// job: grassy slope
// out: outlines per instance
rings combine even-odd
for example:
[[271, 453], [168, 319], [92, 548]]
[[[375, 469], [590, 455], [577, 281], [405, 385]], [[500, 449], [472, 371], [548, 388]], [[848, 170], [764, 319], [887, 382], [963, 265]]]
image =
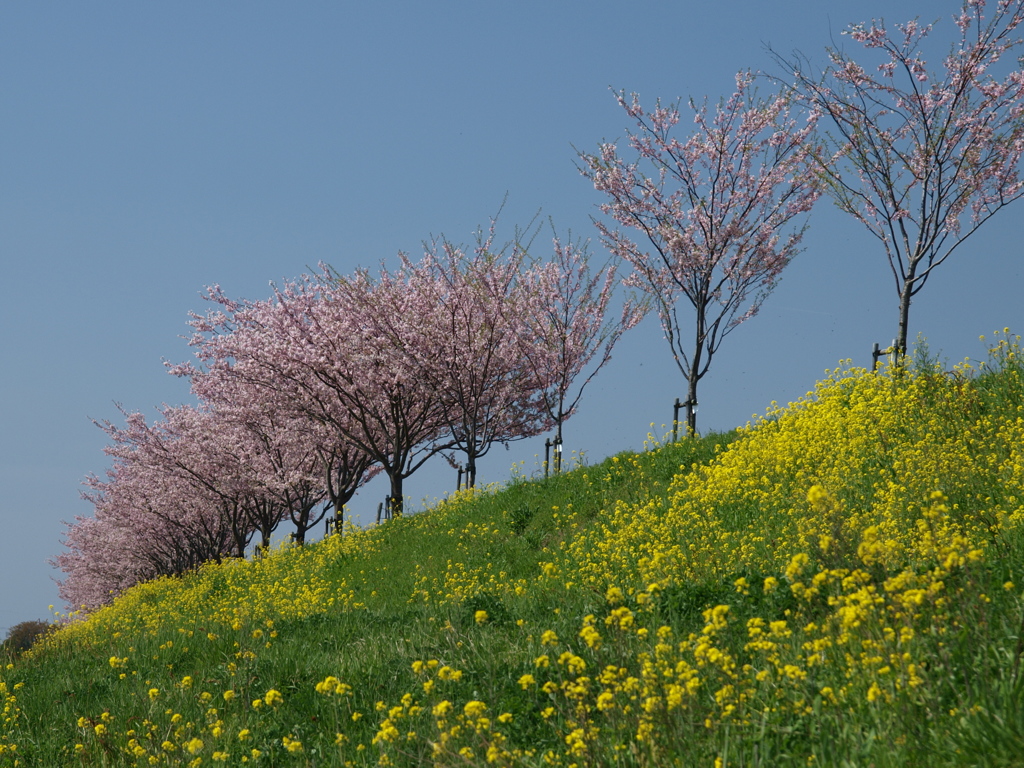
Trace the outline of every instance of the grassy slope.
[[[532, 668], [532, 656], [524, 657], [520, 630], [494, 591], [479, 590], [462, 602], [437, 605], [453, 554], [467, 571], [486, 568], [508, 581], [531, 579], [542, 559], [577, 526], [558, 510], [575, 509], [578, 517], [591, 520], [605, 503], [663, 492], [681, 464], [707, 461], [733, 435], [682, 443], [640, 457], [650, 479], [641, 487], [619, 474], [595, 494], [585, 475], [605, 471], [612, 463], [539, 481], [519, 481], [503, 489], [457, 499], [432, 512], [393, 521], [378, 529], [348, 535], [344, 549], [322, 558], [308, 557], [324, 544], [274, 553], [269, 574], [243, 573], [237, 585], [217, 567], [179, 583], [172, 578], [141, 587], [92, 619], [90, 628], [8, 671], [6, 679], [23, 681], [32, 695], [18, 694], [21, 733], [33, 733], [33, 740], [18, 739], [18, 752], [27, 766], [71, 762], [75, 743], [91, 742], [79, 758], [88, 765], [112, 759], [115, 739], [92, 738], [104, 710], [115, 714], [110, 730], [123, 732], [140, 718], [162, 721], [158, 743], [175, 734], [164, 704], [200, 723], [209, 707], [193, 699], [204, 689], [216, 695], [213, 705], [226, 710], [222, 692], [232, 689], [243, 704], [241, 722], [252, 729], [251, 702], [275, 688], [288, 698], [288, 709], [303, 715], [262, 720], [259, 735], [232, 745], [236, 763], [244, 750], [260, 749], [267, 764], [277, 764], [284, 734], [307, 738], [321, 720], [330, 720], [329, 743], [335, 741], [333, 703], [316, 694], [314, 685], [332, 674], [353, 687], [344, 711], [366, 713], [363, 719], [343, 723], [351, 743], [369, 745], [377, 731], [376, 702], [397, 702], [405, 692], [423, 686], [410, 667], [414, 660], [438, 659], [463, 673], [445, 687], [448, 698], [503, 700], [520, 689], [507, 686], [511, 668], [518, 676]], [[575, 616], [580, 610], [560, 595], [518, 606], [517, 619], [532, 625], [555, 616], [554, 610]], [[295, 600], [298, 585], [306, 585], [315, 580], [344, 586], [331, 595], [352, 596], [344, 611], [324, 609], [325, 597]], [[226, 606], [227, 613], [210, 623], [199, 619]], [[476, 623], [476, 611], [487, 609], [491, 619], [483, 626]], [[190, 690], [179, 686], [184, 675], [194, 680]], [[431, 600], [421, 597], [425, 586], [434, 587]], [[75, 725], [83, 714], [90, 723], [84, 730]], [[176, 603], [177, 616], [164, 611], [168, 602]], [[178, 743], [199, 730], [186, 728]], [[160, 692], [154, 701], [147, 694], [152, 687]]]
[[398, 764], [650, 765], [693, 764], [809, 765], [1010, 764], [1024, 751], [1024, 675], [1020, 671], [1024, 546], [1019, 538], [1024, 496], [1024, 384], [1015, 343], [1010, 339], [994, 351], [994, 373], [889, 377], [840, 372], [820, 384], [815, 395], [745, 433], [690, 440], [639, 455], [626, 454], [557, 477], [454, 498], [429, 512], [254, 562], [212, 566], [186, 578], [142, 585], [0, 673], [0, 765], [355, 765]]

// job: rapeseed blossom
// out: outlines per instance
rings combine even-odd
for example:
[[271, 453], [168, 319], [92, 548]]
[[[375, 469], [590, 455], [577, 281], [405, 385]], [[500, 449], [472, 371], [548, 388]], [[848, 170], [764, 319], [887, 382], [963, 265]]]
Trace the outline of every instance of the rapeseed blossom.
[[[1024, 411], [1019, 403], [1000, 409], [984, 400], [985, 372], [897, 371], [875, 374], [845, 366], [832, 372], [811, 394], [784, 408], [774, 407], [710, 462], [681, 467], [668, 487], [656, 488], [640, 457], [624, 456], [581, 472], [589, 487], [609, 500], [583, 515], [572, 501], [557, 500], [557, 536], [545, 537], [529, 560], [532, 571], [510, 573], [499, 547], [525, 546], [523, 539], [494, 521], [463, 514], [483, 496], [453, 499], [426, 514], [300, 549], [284, 548], [257, 561], [229, 560], [181, 577], [142, 584], [43, 642], [39, 654], [68, 647], [95, 660], [103, 685], [123, 693], [118, 708], [75, 712], [64, 758], [98, 766], [112, 748], [123, 765], [303, 764], [314, 757], [325, 765], [480, 764], [671, 764], [728, 739], [797, 732], [809, 723], [889, 717], [889, 712], [926, 708], [941, 731], [981, 712], [944, 688], [956, 639], [996, 619], [984, 606], [1019, 604], [1017, 565], [1002, 562], [1024, 522]], [[312, 653], [318, 666], [297, 676], [275, 660], [277, 636], [315, 617], [341, 613], [374, 621], [389, 588], [415, 613], [438, 609], [422, 627], [395, 633], [390, 691], [377, 691], [338, 656]], [[449, 534], [452, 550], [412, 566], [409, 575], [367, 572], [388, 536], [439, 531]], [[25, 750], [25, 720], [18, 699], [32, 690], [5, 669], [0, 676], [0, 762]], [[509, 656], [495, 662], [492, 642], [508, 642]], [[215, 667], [199, 668], [200, 651], [218, 659]], [[627, 479], [637, 491], [611, 496]], [[993, 354], [1018, 355], [1013, 341]]]

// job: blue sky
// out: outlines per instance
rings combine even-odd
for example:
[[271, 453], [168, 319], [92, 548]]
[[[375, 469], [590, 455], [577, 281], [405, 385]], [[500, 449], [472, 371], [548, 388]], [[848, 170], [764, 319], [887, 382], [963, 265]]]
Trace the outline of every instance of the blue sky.
[[[935, 34], [948, 33], [954, 4], [898, 0], [737, 2], [438, 2], [0, 3], [0, 361], [0, 633], [19, 621], [44, 617], [57, 596], [48, 559], [61, 551], [62, 522], [91, 511], [78, 496], [83, 476], [104, 471], [103, 436], [89, 419], [118, 419], [115, 402], [143, 412], [189, 400], [186, 384], [167, 375], [161, 361], [186, 359], [187, 312], [203, 309], [202, 288], [217, 282], [233, 297], [265, 298], [269, 282], [294, 277], [323, 260], [344, 272], [413, 251], [432, 233], [467, 242], [508, 197], [501, 224], [506, 233], [541, 209], [560, 230], [590, 237], [599, 196], [575, 169], [575, 151], [621, 137], [630, 125], [608, 88], [638, 92], [644, 100], [728, 95], [739, 68], [769, 69], [766, 43], [783, 53], [799, 49], [817, 61], [847, 23], [882, 15], [891, 20], [946, 18]], [[825, 203], [815, 209], [805, 247], [759, 315], [729, 338], [701, 388], [700, 428], [728, 430], [769, 405], [798, 398], [843, 357], [868, 365], [872, 342], [886, 344], [896, 334], [896, 293], [881, 250], [866, 232]], [[978, 336], [1006, 326], [1022, 329], [1020, 205], [997, 216], [938, 272], [911, 309], [911, 334], [921, 333], [952, 362], [985, 353]], [[647, 321], [623, 337], [612, 364], [595, 380], [566, 431], [567, 450], [582, 450], [594, 461], [623, 449], [641, 449], [651, 426], [669, 423], [673, 399], [685, 392], [656, 322]], [[543, 437], [489, 454], [479, 469], [483, 480], [504, 481], [514, 460], [532, 473]], [[413, 500], [437, 497], [454, 487], [454, 473], [441, 460], [426, 466], [406, 483]], [[367, 519], [385, 491], [372, 485], [351, 504], [356, 519]]]

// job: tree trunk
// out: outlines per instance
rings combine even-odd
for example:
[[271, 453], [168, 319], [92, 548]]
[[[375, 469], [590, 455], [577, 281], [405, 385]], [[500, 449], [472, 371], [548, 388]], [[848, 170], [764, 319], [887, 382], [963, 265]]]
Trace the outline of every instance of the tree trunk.
[[695, 437], [697, 433], [696, 427], [697, 407], [697, 387], [699, 379], [696, 373], [696, 369], [692, 369], [688, 378], [687, 407], [687, 432], [689, 437]]
[[310, 510], [307, 508], [303, 508], [301, 512], [298, 521], [295, 522], [296, 529], [292, 539], [297, 546], [303, 546], [305, 542], [305, 536], [308, 529], [307, 526]]
[[698, 308], [696, 320], [696, 333], [694, 350], [687, 376], [687, 429], [688, 437], [694, 437], [697, 433], [696, 423], [697, 407], [697, 386], [701, 376], [701, 368], [705, 351], [706, 315], [707, 301]]
[[561, 472], [562, 466], [562, 451], [563, 447], [562, 434], [562, 419], [558, 420], [554, 451], [554, 470], [556, 474]]
[[904, 283], [900, 292], [899, 315], [898, 336], [896, 342], [896, 348], [894, 351], [895, 358], [899, 363], [907, 352], [907, 343], [909, 319], [909, 312], [912, 296], [912, 291], [914, 283], [914, 277], [910, 276]]
[[401, 516], [403, 512], [403, 478], [397, 470], [396, 473], [389, 475], [391, 487], [391, 493], [389, 499], [390, 516], [395, 517]]

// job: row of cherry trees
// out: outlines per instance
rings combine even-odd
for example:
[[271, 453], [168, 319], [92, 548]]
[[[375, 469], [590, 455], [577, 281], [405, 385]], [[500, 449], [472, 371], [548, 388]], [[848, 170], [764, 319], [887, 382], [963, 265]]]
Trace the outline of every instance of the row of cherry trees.
[[[167, 408], [151, 426], [138, 414], [126, 414], [126, 428], [105, 424], [114, 463], [107, 478], [87, 481], [96, 516], [72, 525], [59, 565], [68, 575], [61, 592], [72, 605], [96, 605], [140, 578], [181, 571], [205, 560], [243, 553], [256, 532], [264, 545], [280, 522], [290, 520], [298, 541], [332, 509], [339, 512], [363, 482], [379, 471], [389, 477], [392, 512], [401, 514], [404, 481], [431, 456], [463, 454], [471, 485], [479, 459], [494, 445], [560, 428], [619, 338], [642, 314], [632, 303], [614, 320], [608, 315], [617, 269], [657, 315], [695, 407], [698, 387], [726, 336], [754, 315], [800, 247], [809, 211], [824, 193], [882, 242], [899, 296], [897, 352], [906, 352], [910, 302], [937, 268], [985, 221], [1024, 193], [1018, 170], [1024, 147], [1024, 70], [1003, 60], [1024, 43], [1015, 32], [1024, 19], [1024, 0], [998, 0], [988, 17], [985, 0], [965, 0], [954, 21], [959, 33], [937, 71], [929, 68], [923, 51], [933, 26], [908, 21], [891, 34], [880, 21], [851, 26], [847, 34], [876, 58], [873, 71], [842, 50], [830, 50], [827, 67], [818, 73], [805, 57], [774, 56], [783, 73], [769, 80], [777, 92], [760, 98], [752, 74], [739, 73], [735, 93], [713, 107], [689, 101], [693, 132], [677, 137], [685, 110], [678, 103], [643, 109], [636, 95], [617, 94], [619, 103], [636, 125], [625, 150], [607, 142], [595, 153], [579, 152], [580, 170], [606, 198], [597, 229], [616, 263], [593, 271], [581, 243], [556, 241], [550, 260], [533, 262], [519, 242], [494, 250], [493, 232], [469, 252], [442, 239], [429, 244], [419, 262], [402, 256], [399, 268], [344, 276], [326, 269], [283, 286], [267, 301], [234, 301], [214, 287], [207, 296], [218, 308], [193, 320], [196, 360], [173, 371], [190, 379], [199, 407]], [[696, 410], [690, 407], [687, 427], [696, 432]]]
[[[780, 72], [768, 78], [777, 92], [763, 100], [756, 95], [751, 74], [739, 73], [736, 92], [711, 112], [706, 104], [689, 103], [695, 129], [681, 138], [676, 135], [682, 111], [677, 103], [644, 111], [636, 95], [618, 94], [618, 101], [638, 127], [628, 136], [627, 151], [607, 142], [595, 153], [579, 152], [581, 172], [608, 198], [600, 208], [610, 219], [596, 222], [606, 247], [630, 269], [624, 280], [644, 292], [659, 316], [673, 356], [688, 385], [688, 404], [697, 404], [697, 388], [725, 336], [754, 314], [798, 249], [804, 230], [798, 223], [824, 192], [882, 244], [899, 301], [894, 355], [906, 355], [911, 303], [938, 267], [993, 215], [1024, 195], [1020, 164], [1024, 149], [1024, 70], [1019, 53], [1024, 43], [1018, 30], [1024, 20], [1024, 0], [997, 0], [989, 12], [986, 0], [965, 0], [952, 19], [957, 32], [945, 53], [930, 44], [935, 25], [912, 21], [889, 28], [881, 20], [851, 25], [844, 34], [865, 48], [862, 61], [843, 49], [828, 49], [824, 69], [799, 53], [787, 57], [771, 51]], [[928, 53], [941, 57], [940, 67], [928, 66]], [[696, 430], [695, 410], [689, 408], [688, 427]]]
[[585, 244], [554, 239], [551, 258], [535, 262], [518, 241], [494, 250], [491, 235], [468, 250], [441, 239], [429, 244], [418, 262], [400, 254], [399, 268], [344, 276], [327, 268], [277, 288], [270, 300], [236, 302], [215, 286], [207, 291], [214, 310], [192, 317], [194, 361], [172, 367], [172, 373], [189, 378], [200, 405], [163, 408], [153, 424], [138, 413], [125, 413], [125, 427], [104, 423], [112, 465], [105, 478], [89, 477], [87, 495], [96, 513], [69, 526], [65, 552], [56, 561], [65, 574], [60, 593], [69, 605], [95, 607], [139, 580], [185, 571], [207, 560], [243, 555], [256, 535], [262, 547], [281, 523], [289, 523], [298, 544], [330, 513], [340, 522], [343, 508], [360, 486], [379, 472], [388, 476], [390, 515], [402, 514], [403, 482], [434, 454], [463, 455], [469, 483], [474, 484], [477, 462], [494, 446], [560, 428], [575, 410], [587, 383], [608, 360], [619, 335], [639, 320], [642, 313], [627, 301], [619, 314], [612, 309], [615, 267], [592, 268]]

